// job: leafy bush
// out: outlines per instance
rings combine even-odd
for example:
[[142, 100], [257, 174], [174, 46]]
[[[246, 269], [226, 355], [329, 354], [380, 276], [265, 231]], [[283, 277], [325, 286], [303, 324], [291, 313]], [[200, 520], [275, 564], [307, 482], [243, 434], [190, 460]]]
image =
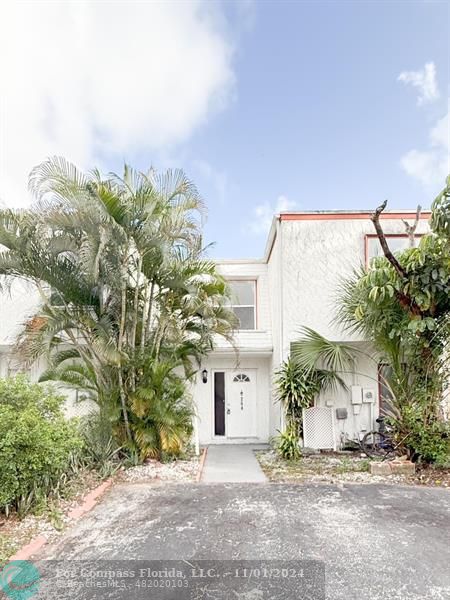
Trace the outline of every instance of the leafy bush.
[[[326, 351], [328, 356], [336, 351], [336, 344], [329, 342], [312, 330], [304, 328], [305, 337], [293, 344], [293, 350], [294, 358], [288, 358], [275, 373], [275, 383], [278, 399], [282, 404], [288, 424], [292, 424], [300, 437], [302, 430], [302, 409], [313, 406], [316, 397], [323, 391], [341, 386], [345, 389], [345, 384], [334, 368], [322, 369], [316, 368], [314, 364], [304, 365], [305, 358], [317, 362], [311, 346], [316, 352], [318, 347], [321, 351]], [[344, 346], [342, 352], [348, 352]]]
[[187, 394], [185, 380], [174, 372], [176, 365], [173, 361], [167, 360], [158, 362], [150, 361], [146, 364], [142, 383], [132, 395], [130, 405], [130, 426], [133, 433], [134, 445], [129, 449], [139, 454], [140, 460], [151, 458], [161, 460], [180, 456], [189, 444], [192, 433], [192, 425], [193, 409]]
[[65, 421], [62, 411], [63, 397], [56, 394], [51, 390], [29, 382], [23, 377], [0, 379], [0, 509], [7, 512], [13, 507], [22, 514], [41, 503], [53, 492], [58, 492], [61, 485], [73, 469], [74, 459], [83, 445], [75, 422]]
[[398, 411], [392, 411], [388, 418], [389, 422], [394, 428], [398, 432], [397, 437], [401, 439], [407, 436], [404, 442], [410, 453], [414, 458], [440, 465], [447, 464], [450, 459], [450, 428], [448, 423], [430, 417], [427, 413], [427, 407], [422, 402], [417, 404], [402, 406]]
[[299, 436], [295, 425], [291, 424], [284, 432], [279, 432], [279, 435], [274, 440], [276, 450], [284, 460], [298, 460], [301, 456], [301, 450], [299, 444]]

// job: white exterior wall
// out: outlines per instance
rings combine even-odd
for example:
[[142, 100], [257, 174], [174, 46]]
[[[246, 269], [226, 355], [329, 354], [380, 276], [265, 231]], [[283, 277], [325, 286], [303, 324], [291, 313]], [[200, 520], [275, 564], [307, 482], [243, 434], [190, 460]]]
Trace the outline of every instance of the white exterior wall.
[[[267, 264], [263, 260], [259, 261], [235, 260], [237, 261], [218, 261], [218, 271], [226, 278], [230, 280], [254, 280], [256, 283], [256, 330], [247, 330], [237, 331], [235, 335], [235, 343], [242, 353], [249, 352], [272, 352], [271, 318], [269, 301], [270, 295], [269, 289]], [[232, 351], [231, 345], [221, 338], [217, 338], [216, 343], [217, 349], [222, 351], [227, 349]]]
[[[228, 443], [241, 443], [245, 441], [256, 443], [266, 442], [275, 431], [275, 425], [272, 413], [271, 384], [272, 330], [268, 266], [265, 261], [234, 260], [230, 261], [218, 261], [218, 270], [228, 280], [256, 280], [256, 330], [235, 331], [235, 349], [223, 339], [217, 338], [215, 351], [202, 362], [201, 370], [206, 369], [208, 373], [208, 382], [204, 385], [199, 374], [192, 390], [198, 416], [198, 431], [201, 444]], [[256, 369], [257, 378], [256, 389], [257, 396], [256, 405], [257, 424], [255, 437], [243, 439], [235, 439], [224, 436], [214, 437], [214, 371], [227, 371], [236, 370]]]
[[[31, 284], [17, 281], [11, 286], [10, 290], [0, 293], [0, 377], [5, 377], [14, 372], [16, 365], [10, 358], [11, 349], [26, 320], [34, 314], [39, 305], [39, 298], [38, 294]], [[36, 381], [42, 369], [41, 364], [37, 363], [30, 368], [29, 376], [32, 381]]]
[[[7, 377], [14, 374], [19, 366], [11, 354], [12, 348], [25, 322], [36, 313], [40, 303], [39, 295], [33, 285], [18, 281], [11, 286], [10, 292], [0, 293], [0, 377]], [[92, 402], [75, 402], [76, 392], [61, 385], [53, 384], [61, 394], [66, 396], [67, 400], [63, 408], [67, 417], [77, 417], [87, 414], [96, 408]], [[40, 359], [24, 372], [31, 382], [37, 382], [40, 376], [46, 369], [46, 360]], [[19, 367], [20, 372], [24, 371]]]
[[[317, 398], [315, 406], [328, 407], [334, 412], [335, 430], [335, 439], [336, 447], [340, 447], [345, 439], [355, 440], [360, 438], [367, 432], [377, 428], [375, 419], [379, 416], [379, 398], [377, 362], [367, 356], [359, 356], [356, 361], [354, 373], [342, 376], [349, 389], [340, 388], [323, 393]], [[360, 405], [352, 405], [352, 386], [359, 386], [363, 389], [373, 391], [374, 403], [364, 403]], [[347, 409], [347, 419], [336, 419], [336, 411], [339, 407]], [[355, 344], [356, 347], [364, 347], [359, 344]]]
[[[281, 330], [279, 336], [274, 336], [274, 357], [279, 354], [285, 359], [289, 356], [291, 343], [301, 337], [300, 328], [307, 325], [329, 339], [355, 343], [357, 347], [364, 347], [367, 354], [374, 354], [367, 344], [361, 345], [362, 340], [340, 328], [333, 320], [338, 309], [336, 302], [340, 283], [343, 278], [350, 276], [354, 269], [365, 263], [365, 237], [374, 234], [374, 228], [368, 214], [368, 219], [353, 219], [281, 220], [271, 257], [281, 252], [282, 259], [279, 273], [274, 274], [274, 281], [281, 281]], [[375, 420], [379, 415], [379, 398], [377, 364], [375, 359], [359, 357], [355, 366], [355, 374], [344, 377], [349, 389], [326, 392], [317, 399], [316, 406], [329, 406], [336, 416], [336, 408], [347, 408], [348, 417], [344, 420], [335, 420], [335, 440], [338, 448], [344, 437], [355, 439], [361, 437], [366, 431], [376, 428]], [[374, 394], [374, 405], [364, 404], [355, 409], [351, 401], [351, 385], [371, 389]], [[383, 219], [382, 224], [385, 234], [405, 234], [405, 227], [401, 219]], [[419, 223], [416, 233], [426, 233], [429, 229], [428, 222], [423, 219]]]
[[[281, 221], [282, 242], [283, 320], [283, 355], [287, 356], [291, 342], [299, 337], [299, 328], [303, 325], [313, 328], [327, 338], [338, 340], [350, 340], [356, 338], [338, 328], [332, 321], [336, 314], [336, 299], [341, 279], [351, 274], [353, 270], [365, 262], [365, 235], [374, 233], [374, 228], [369, 218], [365, 219], [325, 220], [303, 220]], [[381, 222], [386, 234], [405, 234], [405, 227], [400, 219], [386, 219]], [[416, 233], [423, 233], [429, 230], [427, 220], [421, 220]]]
[[0, 349], [4, 346], [9, 346], [13, 344], [25, 321], [34, 314], [39, 304], [39, 296], [36, 290], [32, 285], [17, 281], [11, 287], [9, 291], [0, 292]]
[[277, 220], [275, 232], [277, 236], [275, 242], [271, 248], [267, 261], [268, 269], [268, 278], [270, 294], [270, 307], [272, 326], [272, 333], [273, 351], [270, 364], [270, 376], [271, 400], [269, 409], [271, 428], [271, 435], [275, 435], [278, 430], [282, 430], [283, 426], [282, 421], [282, 412], [280, 403], [276, 401], [277, 392], [273, 383], [275, 373], [279, 368], [284, 359], [282, 352], [282, 339], [281, 335], [282, 331], [283, 315], [283, 299], [282, 262], [283, 258], [281, 233], [279, 229], [279, 223]]

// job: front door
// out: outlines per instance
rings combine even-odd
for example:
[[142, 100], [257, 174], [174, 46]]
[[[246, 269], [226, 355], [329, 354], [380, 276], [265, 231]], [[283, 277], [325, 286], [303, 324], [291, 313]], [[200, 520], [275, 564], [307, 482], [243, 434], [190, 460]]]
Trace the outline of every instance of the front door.
[[231, 371], [227, 373], [227, 383], [225, 395], [226, 401], [226, 434], [228, 438], [237, 438], [256, 437], [256, 369], [245, 369], [247, 370]]

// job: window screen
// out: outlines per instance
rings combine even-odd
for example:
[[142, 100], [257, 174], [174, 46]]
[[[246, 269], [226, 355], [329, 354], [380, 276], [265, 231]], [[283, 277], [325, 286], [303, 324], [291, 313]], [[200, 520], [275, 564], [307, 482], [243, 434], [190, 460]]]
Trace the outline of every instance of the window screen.
[[255, 303], [256, 295], [255, 291], [256, 285], [256, 281], [230, 281], [229, 283], [232, 291], [231, 302], [232, 309], [239, 321], [239, 325], [238, 328], [242, 330], [252, 330], [256, 328], [256, 308]]

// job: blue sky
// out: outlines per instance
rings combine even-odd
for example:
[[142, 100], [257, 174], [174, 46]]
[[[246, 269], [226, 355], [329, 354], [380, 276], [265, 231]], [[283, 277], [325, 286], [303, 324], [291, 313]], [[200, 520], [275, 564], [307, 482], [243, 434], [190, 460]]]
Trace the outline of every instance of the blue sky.
[[[14, 125], [35, 144], [24, 162], [23, 170], [51, 153], [64, 154], [86, 169], [95, 163], [106, 169], [119, 170], [124, 159], [139, 167], [182, 167], [197, 184], [209, 208], [204, 240], [216, 243], [210, 254], [221, 257], [257, 257], [263, 255], [269, 215], [276, 209], [286, 207], [300, 210], [373, 208], [386, 197], [391, 208], [428, 206], [448, 173], [449, 3], [432, 1], [364, 2], [248, 1], [207, 4], [198, 1], [136, 4], [121, 7], [105, 1], [97, 12], [74, 3], [69, 15], [46, 2], [47, 17], [73, 28], [60, 35], [79, 40], [81, 32], [101, 21], [106, 40], [117, 39], [114, 32], [124, 30], [127, 43], [119, 54], [104, 55], [100, 47], [90, 48], [89, 59], [80, 63], [79, 54], [72, 57], [82, 84], [70, 88], [74, 79], [56, 68], [47, 81], [37, 81], [36, 97], [43, 99], [33, 112], [26, 104], [11, 115], [10, 131], [2, 131], [2, 142], [11, 152], [0, 173], [7, 176], [22, 161], [14, 158]], [[34, 69], [31, 47], [18, 60], [15, 70]], [[72, 48], [65, 48], [62, 37], [59, 45], [61, 57], [69, 61]], [[15, 195], [12, 177], [1, 198]], [[18, 28], [22, 15], [14, 14]], [[151, 36], [152, 23], [159, 29]], [[12, 91], [10, 106], [16, 105]], [[65, 97], [61, 89], [72, 90]], [[18, 169], [16, 179], [24, 179]]]
[[[281, 194], [303, 209], [371, 208], [387, 197], [392, 208], [428, 205], [437, 187], [424, 185], [406, 173], [400, 165], [400, 158], [412, 148], [427, 148], [429, 129], [446, 111], [449, 64], [448, 5], [441, 3], [410, 2], [264, 2], [257, 5], [253, 28], [243, 39], [236, 61], [237, 91], [235, 102], [190, 140], [189, 152], [204, 158], [227, 178], [227, 191], [222, 199], [217, 189], [192, 170], [211, 208], [206, 237], [217, 241], [216, 252], [222, 256], [259, 256], [263, 250], [265, 234], [249, 234], [248, 223], [255, 218], [254, 206], [268, 202], [273, 207]], [[396, 81], [401, 71], [420, 68], [428, 61], [434, 61], [443, 98], [429, 107], [417, 107], [415, 90]]]

